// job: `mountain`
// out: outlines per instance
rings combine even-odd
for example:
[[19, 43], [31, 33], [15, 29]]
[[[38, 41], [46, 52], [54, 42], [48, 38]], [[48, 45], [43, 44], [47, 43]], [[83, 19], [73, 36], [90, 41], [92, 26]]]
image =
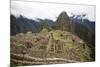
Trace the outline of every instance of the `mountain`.
[[64, 10], [58, 17], [56, 21], [56, 26], [55, 24], [56, 29], [65, 30], [70, 31], [70, 21], [68, 16], [66, 12]]
[[87, 19], [81, 19], [70, 17], [70, 20], [74, 22], [77, 22], [82, 24], [86, 27], [92, 31], [95, 31], [95, 21], [91, 21]]
[[45, 28], [49, 30], [49, 31], [53, 30], [57, 30], [68, 31], [76, 35], [85, 41], [87, 44], [91, 49], [91, 55], [94, 59], [96, 57], [94, 55], [95, 51], [94, 53], [95, 47], [95, 22], [92, 22], [87, 19], [82, 20], [85, 22], [83, 22], [80, 20], [76, 18], [77, 19], [70, 18], [64, 10], [63, 12], [60, 13], [62, 14], [60, 14], [55, 22], [49, 19], [42, 19], [38, 18], [38, 21], [32, 20], [34, 19], [29, 19], [25, 17], [21, 16], [17, 18], [15, 16], [11, 15], [11, 35], [14, 35], [20, 33], [24, 33], [29, 32], [38, 33], [43, 29]]
[[9, 16], [11, 17], [11, 27], [10, 25], [11, 29], [11, 35], [15, 35], [19, 33], [33, 32], [36, 33], [41, 31], [39, 30], [41, 30], [46, 27], [46, 28], [51, 29], [51, 27], [54, 25], [54, 21], [53, 21], [49, 19], [40, 19], [38, 18], [37, 20], [29, 19], [21, 15], [19, 17], [15, 17], [14, 15]]
[[70, 16], [69, 18], [67, 14], [64, 10], [58, 17], [56, 23], [55, 21], [56, 26], [55, 24], [54, 29], [58, 30], [62, 30], [71, 32], [79, 37], [84, 40], [91, 49], [91, 56], [94, 60], [95, 56], [95, 22], [92, 22], [88, 20], [83, 20], [84, 22], [81, 21], [77, 19], [77, 18], [73, 20], [71, 18], [70, 20]]
[[41, 26], [41, 30], [45, 28], [49, 30], [49, 31], [53, 29], [52, 27], [55, 26], [55, 22], [49, 19], [38, 19]]
[[[22, 64], [21, 65], [27, 64], [25, 65], [32, 64], [42, 64], [57, 63], [62, 62], [60, 63], [69, 62], [67, 63], [72, 62], [95, 61], [95, 22], [89, 21], [88, 19], [84, 19], [82, 22], [81, 20], [76, 18], [74, 19], [69, 17], [65, 11], [63, 11], [58, 17], [56, 21], [55, 22], [49, 19], [43, 19], [39, 18], [35, 19], [29, 19], [23, 16], [16, 17], [12, 15], [11, 16], [11, 63], [12, 65], [17, 63], [18, 65]], [[64, 59], [66, 60], [63, 60]]]
[[11, 35], [16, 35], [14, 34], [20, 33], [31, 32], [29, 31], [34, 32], [38, 32], [40, 29], [40, 24], [37, 22], [33, 20], [25, 18], [26, 17], [21, 16], [17, 18], [15, 16], [11, 15]]

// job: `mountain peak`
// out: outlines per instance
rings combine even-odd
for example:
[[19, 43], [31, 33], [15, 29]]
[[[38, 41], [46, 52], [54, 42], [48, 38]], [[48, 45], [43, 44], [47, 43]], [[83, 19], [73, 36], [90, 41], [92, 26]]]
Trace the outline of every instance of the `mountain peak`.
[[60, 15], [59, 15], [57, 19], [56, 24], [58, 28], [61, 28], [61, 30], [65, 30], [69, 31], [70, 27], [70, 20], [66, 12], [64, 11], [62, 11]]
[[66, 11], [62, 11], [60, 15], [67, 15]]
[[64, 11], [62, 12], [61, 13], [58, 18], [60, 17], [64, 19], [67, 19], [68, 21], [69, 18], [66, 12]]

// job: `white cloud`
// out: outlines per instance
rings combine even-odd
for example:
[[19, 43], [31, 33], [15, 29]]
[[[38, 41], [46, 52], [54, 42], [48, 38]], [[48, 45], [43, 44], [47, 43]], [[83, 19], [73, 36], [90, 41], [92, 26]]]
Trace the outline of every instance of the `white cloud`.
[[11, 1], [11, 13], [15, 15], [20, 15], [20, 14], [32, 19], [37, 18], [43, 18], [41, 19], [47, 18], [51, 19], [56, 20], [56, 18], [62, 11], [66, 11], [69, 16], [72, 14], [70, 13], [77, 14], [81, 14], [86, 13], [89, 18], [89, 20], [95, 20], [95, 6], [83, 5], [75, 5], [69, 4], [71, 5], [67, 4], [53, 4], [55, 3], [51, 4], [52, 3], [48, 4], [50, 3], [44, 3], [30, 2], [16, 1]]

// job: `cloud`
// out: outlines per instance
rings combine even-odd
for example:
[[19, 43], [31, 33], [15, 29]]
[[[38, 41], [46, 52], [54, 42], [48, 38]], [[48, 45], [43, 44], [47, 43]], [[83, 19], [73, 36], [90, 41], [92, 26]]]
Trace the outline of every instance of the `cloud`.
[[67, 4], [57, 4], [51, 3], [53, 4], [49, 3], [51, 4], [47, 3], [43, 3], [31, 2], [15, 1], [11, 1], [11, 14], [13, 14], [17, 16], [21, 14], [21, 15], [25, 15], [24, 16], [32, 19], [36, 18], [40, 18], [44, 19], [47, 18], [51, 19], [55, 21], [57, 16], [63, 11], [66, 11], [69, 16], [71, 16], [72, 13], [77, 15], [78, 14], [85, 14], [83, 13], [87, 14], [88, 18], [89, 16], [89, 20], [91, 20], [95, 21], [95, 6], [83, 5], [73, 5], [69, 4], [71, 5]]

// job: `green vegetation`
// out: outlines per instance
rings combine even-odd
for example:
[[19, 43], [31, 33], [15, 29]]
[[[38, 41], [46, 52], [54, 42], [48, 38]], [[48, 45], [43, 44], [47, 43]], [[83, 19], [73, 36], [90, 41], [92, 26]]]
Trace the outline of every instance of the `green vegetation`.
[[[18, 55], [19, 57], [16, 58], [14, 54], [14, 56], [12, 55], [11, 55], [11, 59], [15, 59], [16, 61], [14, 62], [17, 62], [18, 59], [19, 63], [17, 65], [18, 65], [20, 65], [20, 61], [27, 60], [28, 60], [28, 57], [25, 59], [26, 56], [29, 56], [37, 58], [60, 58], [72, 60], [77, 61], [81, 61], [79, 62], [86, 61], [90, 61], [92, 60], [89, 54], [90, 54], [89, 47], [87, 46], [86, 45], [84, 49], [82, 44], [86, 44], [85, 42], [81, 43], [79, 42], [82, 41], [81, 39], [74, 35], [69, 32], [57, 30], [55, 30], [48, 32], [48, 30], [46, 28], [44, 29], [39, 33], [27, 33], [22, 35], [18, 34], [15, 36], [11, 36], [11, 52], [13, 55], [13, 53]], [[73, 37], [76, 40], [74, 41], [73, 42]], [[20, 55], [24, 55], [22, 56], [20, 58]], [[17, 63], [13, 63], [14, 66], [14, 64], [16, 65], [16, 64]], [[28, 61], [27, 61], [27, 65], [28, 65]], [[31, 60], [30, 57], [29, 59]], [[62, 63], [64, 63], [63, 61]], [[23, 66], [23, 63], [22, 64]]]
[[[80, 62], [93, 61], [95, 60], [95, 35], [94, 31], [90, 30], [90, 28], [85, 27], [84, 24], [81, 24], [77, 22], [70, 21], [69, 17], [67, 16], [66, 12], [62, 12], [59, 16], [57, 20], [54, 22], [50, 20], [46, 19], [42, 20], [43, 19], [39, 19], [39, 22], [37, 22], [33, 20], [25, 18], [22, 16], [18, 17], [20, 18], [14, 18], [16, 17], [12, 16], [11, 21], [11, 46], [11, 66], [31, 65], [44, 64], [62, 63]], [[13, 25], [14, 24], [16, 25]]]

